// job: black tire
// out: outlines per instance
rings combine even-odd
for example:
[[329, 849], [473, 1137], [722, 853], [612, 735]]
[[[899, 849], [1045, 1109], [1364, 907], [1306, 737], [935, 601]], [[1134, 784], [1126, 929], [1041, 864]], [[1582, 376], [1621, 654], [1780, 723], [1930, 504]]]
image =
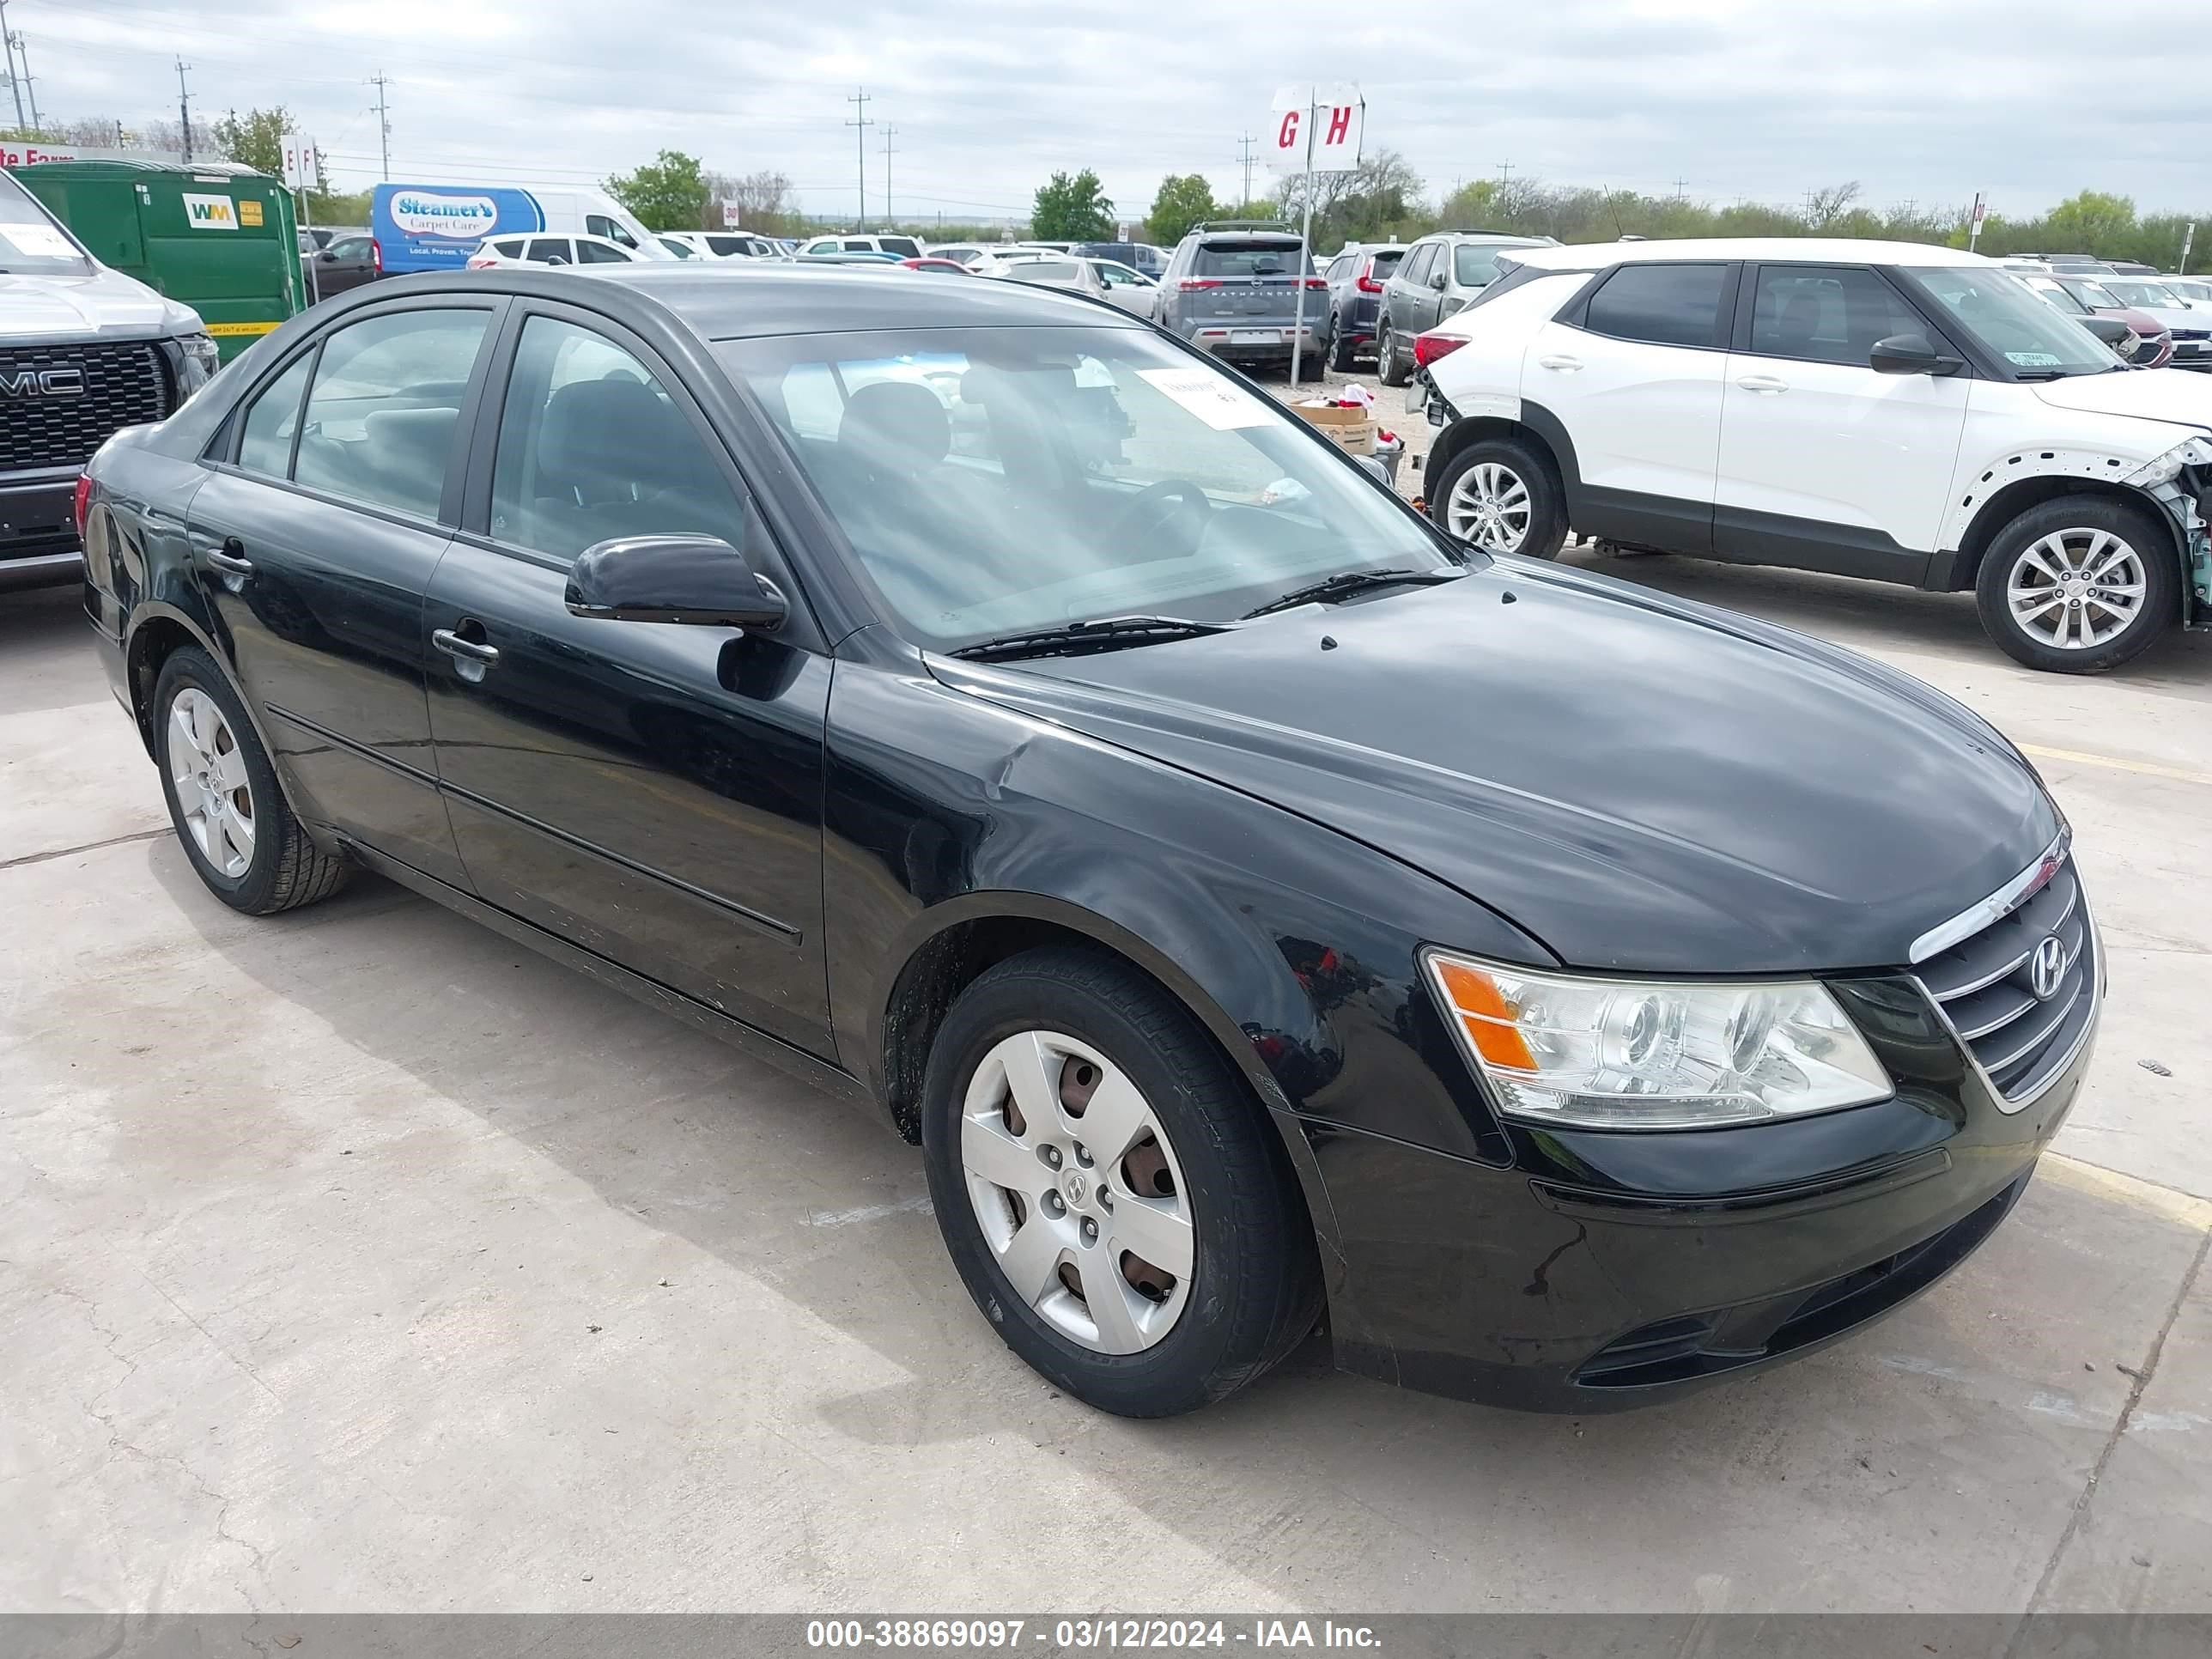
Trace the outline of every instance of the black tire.
[[1323, 350], [1317, 349], [1312, 351], [1301, 351], [1296, 379], [1300, 383], [1320, 382], [1324, 377], [1326, 358]]
[[1427, 501], [1431, 520], [1450, 535], [1449, 507], [1455, 487], [1472, 468], [1486, 462], [1506, 467], [1524, 483], [1529, 496], [1529, 517], [1521, 545], [1511, 550], [1522, 556], [1548, 560], [1556, 558], [1564, 545], [1569, 531], [1562, 492], [1549, 459], [1522, 441], [1512, 438], [1480, 439], [1455, 454], [1437, 477]]
[[1378, 322], [1377, 343], [1377, 376], [1386, 386], [1402, 387], [1409, 382], [1411, 373], [1410, 366], [1401, 368], [1398, 360], [1395, 331], [1387, 317]]
[[[179, 840], [202, 882], [223, 902], [246, 915], [266, 915], [319, 901], [339, 890], [351, 872], [348, 863], [317, 846], [292, 812], [241, 700], [211, 659], [198, 647], [184, 647], [165, 659], [155, 688], [152, 714], [156, 761], [163, 792]], [[254, 831], [252, 852], [242, 872], [234, 876], [216, 866], [194, 840], [172, 770], [171, 715], [178, 697], [187, 690], [200, 692], [216, 704], [244, 765]]]
[[[925, 1077], [922, 1124], [926, 1167], [939, 1224], [954, 1264], [979, 1308], [1013, 1352], [1057, 1388], [1103, 1411], [1138, 1419], [1176, 1414], [1220, 1400], [1258, 1378], [1313, 1329], [1322, 1303], [1317, 1247], [1285, 1155], [1260, 1108], [1194, 1018], [1143, 975], [1103, 953], [1058, 947], [1029, 951], [994, 966], [960, 994], [933, 1040]], [[1130, 1353], [1108, 1354], [1080, 1345], [1042, 1318], [1007, 1279], [983, 1235], [963, 1170], [960, 1122], [970, 1079], [997, 1043], [1032, 1029], [1078, 1039], [1122, 1069], [1163, 1127], [1183, 1177], [1194, 1234], [1193, 1276], [1179, 1316], [1153, 1346]]]
[[[2058, 497], [2027, 509], [1997, 532], [1981, 562], [1976, 584], [1978, 607], [1985, 629], [2003, 651], [2026, 666], [2046, 672], [2086, 674], [2106, 672], [2140, 654], [2171, 628], [2180, 617], [2180, 573], [2171, 535], [2152, 510], [2106, 495], [2081, 494]], [[2081, 536], [2083, 553], [2098, 532], [2118, 538], [2129, 545], [2142, 572], [2143, 592], [2132, 619], [2108, 638], [2094, 644], [2062, 647], [2034, 624], [2016, 617], [2008, 597], [2014, 574], [2027, 553], [2047, 538], [2058, 537], [2064, 550], [2072, 536]], [[2113, 614], [2084, 596], [2083, 605], [2070, 610], [2069, 635], [2108, 623]], [[2039, 586], [2047, 580], [2038, 568], [2024, 572]]]
[[1329, 366], [1339, 374], [1348, 374], [1353, 372], [1355, 365], [1353, 343], [1348, 326], [1340, 320], [1333, 333], [1333, 346]]

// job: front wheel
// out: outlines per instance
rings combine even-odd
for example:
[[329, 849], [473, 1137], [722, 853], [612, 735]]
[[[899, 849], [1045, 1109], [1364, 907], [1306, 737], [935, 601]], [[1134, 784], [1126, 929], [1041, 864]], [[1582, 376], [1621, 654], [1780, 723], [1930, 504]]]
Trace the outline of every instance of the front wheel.
[[1450, 536], [1492, 551], [1544, 559], [1555, 558], [1564, 544], [1568, 528], [1558, 485], [1549, 465], [1523, 442], [1501, 438], [1479, 441], [1455, 455], [1438, 479], [1430, 501], [1431, 517]]
[[1985, 629], [2006, 653], [2027, 666], [2048, 672], [2091, 673], [2109, 671], [2142, 652], [2176, 620], [2179, 613], [2179, 574], [2170, 537], [2150, 510], [2106, 496], [2082, 495], [2060, 497], [2027, 510], [2000, 531], [1983, 559], [1977, 578], [1977, 599]]
[[1387, 318], [1379, 325], [1377, 338], [1377, 376], [1386, 386], [1401, 387], [1407, 385], [1410, 378], [1410, 368], [1400, 367], [1395, 331]]
[[950, 1255], [975, 1303], [1013, 1352], [1054, 1385], [1101, 1409], [1133, 1418], [1172, 1415], [1226, 1396], [1273, 1365], [1313, 1327], [1320, 1299], [1313, 1234], [1272, 1128], [1202, 1028], [1152, 982], [1113, 958], [1071, 949], [1030, 951], [994, 966], [960, 994], [932, 1044], [924, 1086], [923, 1146], [932, 1197]]

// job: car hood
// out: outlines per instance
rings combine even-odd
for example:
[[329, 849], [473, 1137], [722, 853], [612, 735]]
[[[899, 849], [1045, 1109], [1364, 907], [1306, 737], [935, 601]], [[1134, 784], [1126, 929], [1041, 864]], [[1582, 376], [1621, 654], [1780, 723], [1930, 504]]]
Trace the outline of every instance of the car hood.
[[146, 338], [195, 331], [203, 326], [197, 313], [124, 274], [96, 265], [88, 275], [64, 276], [0, 274], [0, 343], [85, 338]]
[[2032, 385], [2037, 398], [2053, 407], [2087, 413], [2118, 415], [2212, 429], [2212, 379], [2197, 371], [2166, 368], [2123, 373], [2110, 372], [2074, 376]]
[[989, 666], [933, 658], [932, 670], [951, 684], [1182, 768], [1339, 830], [1420, 869], [1498, 912], [1571, 965], [1641, 972], [1768, 973], [1901, 964], [1913, 939], [1991, 893], [2041, 855], [2061, 823], [2028, 763], [1980, 719], [1910, 677], [1785, 630], [1563, 567], [1500, 560], [1447, 586], [1273, 617], [1230, 634], [1103, 653]]

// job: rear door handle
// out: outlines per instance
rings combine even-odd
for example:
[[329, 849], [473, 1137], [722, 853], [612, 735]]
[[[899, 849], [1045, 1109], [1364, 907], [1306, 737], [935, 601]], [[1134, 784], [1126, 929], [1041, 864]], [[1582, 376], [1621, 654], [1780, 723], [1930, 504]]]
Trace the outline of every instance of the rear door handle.
[[203, 552], [204, 562], [212, 569], [244, 578], [253, 574], [254, 567], [250, 560], [244, 556], [244, 545], [237, 537], [224, 538], [219, 550], [207, 550]]
[[1773, 376], [1755, 374], [1739, 378], [1736, 383], [1741, 388], [1759, 393], [1770, 395], [1787, 391], [1788, 382]]
[[1571, 356], [1553, 355], [1541, 357], [1538, 360], [1540, 366], [1547, 369], [1571, 372], [1579, 370], [1583, 366], [1581, 360]]

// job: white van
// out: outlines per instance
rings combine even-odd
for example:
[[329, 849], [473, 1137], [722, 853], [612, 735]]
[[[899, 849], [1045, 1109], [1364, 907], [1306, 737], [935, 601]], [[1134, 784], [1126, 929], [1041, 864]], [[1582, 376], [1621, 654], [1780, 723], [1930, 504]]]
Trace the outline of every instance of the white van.
[[489, 236], [542, 232], [550, 235], [586, 235], [605, 238], [641, 259], [673, 260], [678, 258], [621, 204], [599, 191], [564, 186], [379, 184], [372, 190], [371, 225], [386, 275], [431, 270], [458, 270]]

